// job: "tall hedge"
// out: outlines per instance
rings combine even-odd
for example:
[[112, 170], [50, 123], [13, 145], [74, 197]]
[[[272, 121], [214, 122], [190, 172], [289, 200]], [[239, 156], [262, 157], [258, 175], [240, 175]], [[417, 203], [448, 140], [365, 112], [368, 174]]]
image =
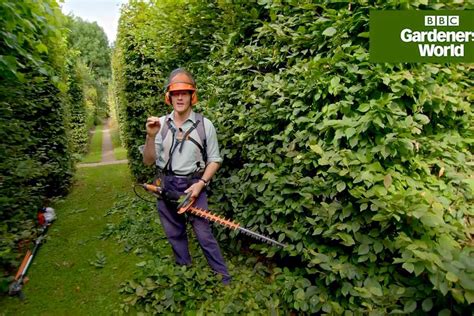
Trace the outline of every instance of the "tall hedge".
[[89, 117], [93, 116], [93, 109], [88, 111], [88, 107], [86, 105], [86, 96], [85, 92], [87, 85], [84, 77], [87, 70], [86, 66], [77, 58], [77, 53], [72, 52], [67, 64], [68, 80], [69, 110], [69, 138], [72, 152], [79, 158], [81, 154], [85, 154], [88, 148], [89, 134], [89, 130], [92, 126]]
[[108, 43], [107, 37], [103, 29], [95, 22], [84, 21], [79, 17], [68, 15], [66, 26], [69, 31], [67, 39], [68, 47], [78, 53], [73, 57], [77, 65], [80, 65], [84, 85], [83, 89], [86, 96], [86, 100], [93, 112], [93, 116], [94, 124], [100, 124], [101, 120], [108, 116], [107, 109], [108, 109], [107, 100], [107, 86], [111, 73], [110, 49]]
[[0, 265], [2, 272], [0, 286], [2, 291], [7, 281], [2, 273], [18, 263], [15, 252], [16, 247], [15, 242], [31, 233], [31, 223], [29, 219], [35, 218], [37, 212], [46, 199], [66, 192], [70, 183], [73, 170], [66, 131], [65, 117], [68, 112], [67, 103], [65, 75], [65, 62], [66, 48], [62, 26], [63, 18], [56, 1], [49, 0], [41, 1], [0, 1], [0, 8], [0, 94], [0, 136], [2, 140], [0, 146]]
[[145, 2], [135, 1], [122, 10], [114, 67], [118, 101], [133, 172], [138, 179], [147, 177], [151, 171], [143, 168], [136, 146], [143, 143], [145, 117], [150, 114], [161, 115], [168, 110], [163, 103], [163, 86], [169, 70], [184, 65], [196, 74], [201, 101], [198, 107], [216, 124], [224, 163], [213, 186], [215, 205], [228, 216], [290, 245], [284, 250], [255, 246], [262, 253], [282, 264], [291, 263], [285, 273], [292, 276], [281, 290], [281, 300], [296, 311], [311, 313], [360, 313], [467, 312], [474, 301], [474, 273], [472, 233], [473, 199], [473, 161], [472, 64], [376, 64], [368, 60], [369, 9], [473, 9], [468, 5], [419, 2], [329, 3], [262, 1], [257, 3], [193, 2], [174, 5], [167, 1]]
[[[185, 1], [161, 1], [147, 2], [137, 1], [122, 7], [116, 46], [114, 50], [112, 61], [112, 69], [119, 116], [121, 126], [124, 131], [123, 140], [128, 150], [132, 172], [140, 181], [153, 175], [153, 168], [144, 168], [138, 147], [144, 143], [144, 129], [146, 118], [150, 115], [164, 115], [170, 108], [164, 104], [164, 88], [169, 72], [179, 66], [184, 66], [191, 62], [202, 63], [209, 53], [211, 48], [208, 39], [212, 38], [214, 31], [211, 27], [201, 27], [201, 23], [213, 23], [214, 18], [218, 18], [216, 5], [212, 3], [202, 3], [191, 6], [187, 5]], [[201, 20], [195, 17], [200, 16]]]

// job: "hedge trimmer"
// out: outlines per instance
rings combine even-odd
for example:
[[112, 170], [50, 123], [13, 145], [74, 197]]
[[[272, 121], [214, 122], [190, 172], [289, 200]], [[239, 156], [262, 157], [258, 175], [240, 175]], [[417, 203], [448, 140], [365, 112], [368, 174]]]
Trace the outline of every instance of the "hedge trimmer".
[[46, 233], [49, 227], [56, 217], [54, 209], [50, 207], [45, 207], [40, 210], [38, 214], [38, 224], [41, 226], [39, 231], [39, 235], [34, 242], [34, 247], [32, 251], [28, 249], [15, 277], [13, 282], [9, 285], [9, 295], [14, 296], [18, 295], [20, 299], [24, 299], [24, 296], [22, 290], [24, 284], [28, 282], [28, 279], [26, 275], [32, 261], [44, 239], [46, 237]]
[[[240, 226], [240, 224], [215, 214], [211, 213], [210, 211], [195, 207], [194, 205], [195, 199], [191, 197], [191, 191], [185, 196], [180, 198], [180, 202], [177, 207], [178, 214], [190, 213], [197, 216], [201, 217], [214, 222], [230, 229], [236, 230], [254, 238], [268, 243], [282, 247], [285, 247], [286, 245], [275, 240]], [[166, 193], [161, 188], [161, 187], [149, 184], [141, 184], [140, 186], [153, 195], [159, 199], [167, 199]]]

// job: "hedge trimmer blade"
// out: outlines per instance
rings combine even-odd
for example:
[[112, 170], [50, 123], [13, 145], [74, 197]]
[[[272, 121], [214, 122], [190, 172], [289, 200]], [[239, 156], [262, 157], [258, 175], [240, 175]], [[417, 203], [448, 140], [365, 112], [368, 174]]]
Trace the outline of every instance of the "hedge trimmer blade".
[[259, 240], [282, 247], [282, 248], [286, 247], [286, 245], [275, 240], [257, 233], [242, 227], [238, 227], [238, 230], [243, 233], [256, 239]]
[[228, 228], [237, 230], [249, 236], [262, 241], [278, 246], [282, 247], [286, 247], [286, 245], [275, 240], [250, 230], [242, 227], [237, 223], [217, 215], [213, 214], [207, 210], [202, 209], [192, 206], [195, 200], [191, 198], [189, 193], [184, 199], [178, 206], [178, 215], [186, 212], [190, 212], [190, 213], [217, 223]]

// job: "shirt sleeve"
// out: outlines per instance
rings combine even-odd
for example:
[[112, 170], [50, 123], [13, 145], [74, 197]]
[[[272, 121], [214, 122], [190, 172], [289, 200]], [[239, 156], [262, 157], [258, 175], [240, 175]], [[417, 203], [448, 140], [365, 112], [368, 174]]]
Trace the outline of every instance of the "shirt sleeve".
[[163, 143], [164, 141], [161, 136], [161, 130], [166, 123], [165, 120], [166, 116], [162, 116], [161, 118], [160, 116], [160, 121], [161, 127], [158, 133], [156, 134], [154, 142], [155, 144], [156, 164], [158, 167], [163, 168], [165, 164], [165, 160], [166, 158], [164, 152], [164, 147]]
[[207, 162], [213, 162], [222, 163], [223, 159], [220, 155], [218, 143], [216, 130], [214, 126], [211, 121], [206, 118], [204, 119], [205, 125], [205, 129], [207, 141]]

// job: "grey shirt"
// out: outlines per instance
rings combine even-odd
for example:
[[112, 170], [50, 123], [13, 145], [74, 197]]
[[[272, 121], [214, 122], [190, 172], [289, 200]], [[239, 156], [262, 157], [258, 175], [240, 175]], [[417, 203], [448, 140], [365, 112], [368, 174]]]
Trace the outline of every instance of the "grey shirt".
[[[172, 155], [171, 166], [174, 173], [181, 174], [189, 174], [198, 170], [198, 164], [202, 170], [205, 165], [200, 149], [190, 140], [185, 140], [180, 153], [180, 143]], [[216, 131], [211, 121], [204, 117], [204, 121], [198, 124], [204, 124], [205, 132], [207, 140], [207, 163], [214, 162], [220, 163], [224, 160], [220, 157]], [[171, 128], [167, 133], [164, 141], [161, 136], [161, 131], [155, 136], [156, 165], [160, 168], [164, 168], [169, 158], [170, 149], [172, 145], [173, 138]], [[169, 116], [169, 120], [172, 126], [177, 130], [176, 134], [177, 138], [179, 134], [184, 135], [193, 125], [196, 121], [195, 113], [192, 110], [187, 120], [181, 125], [181, 133], [176, 127], [174, 120], [174, 110]], [[202, 144], [196, 128], [188, 135], [201, 144]], [[167, 123], [165, 122], [166, 116], [160, 117], [160, 123], [162, 127]]]

